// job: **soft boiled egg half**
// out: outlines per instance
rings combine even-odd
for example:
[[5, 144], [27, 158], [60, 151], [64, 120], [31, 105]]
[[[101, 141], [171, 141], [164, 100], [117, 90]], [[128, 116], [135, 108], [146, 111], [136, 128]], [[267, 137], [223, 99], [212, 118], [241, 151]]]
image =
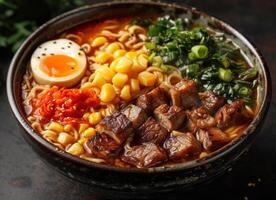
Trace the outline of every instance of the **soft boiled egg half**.
[[55, 40], [47, 41], [38, 47], [34, 52], [31, 58], [31, 69], [33, 73], [35, 81], [40, 84], [49, 85], [54, 85], [62, 87], [69, 87], [73, 86], [79, 82], [84, 75], [86, 68], [87, 61], [85, 53], [81, 49], [79, 45], [73, 41], [66, 39], [57, 39]]

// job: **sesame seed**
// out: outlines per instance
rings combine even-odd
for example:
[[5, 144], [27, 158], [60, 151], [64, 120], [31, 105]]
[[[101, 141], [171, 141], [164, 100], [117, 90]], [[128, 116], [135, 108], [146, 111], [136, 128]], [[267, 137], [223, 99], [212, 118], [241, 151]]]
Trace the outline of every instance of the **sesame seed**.
[[58, 42], [54, 41], [53, 44], [56, 44]]
[[42, 53], [42, 56], [46, 56], [46, 54], [44, 53]]
[[72, 45], [72, 42], [69, 42], [70, 45]]
[[37, 58], [40, 59], [39, 55]]

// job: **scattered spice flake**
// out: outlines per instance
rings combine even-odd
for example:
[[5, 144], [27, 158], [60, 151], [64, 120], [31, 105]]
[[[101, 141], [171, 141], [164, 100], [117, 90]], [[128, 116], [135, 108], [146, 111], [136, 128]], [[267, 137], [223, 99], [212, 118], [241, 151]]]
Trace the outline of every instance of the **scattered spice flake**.
[[261, 182], [261, 178], [258, 178], [257, 181], [260, 182]]

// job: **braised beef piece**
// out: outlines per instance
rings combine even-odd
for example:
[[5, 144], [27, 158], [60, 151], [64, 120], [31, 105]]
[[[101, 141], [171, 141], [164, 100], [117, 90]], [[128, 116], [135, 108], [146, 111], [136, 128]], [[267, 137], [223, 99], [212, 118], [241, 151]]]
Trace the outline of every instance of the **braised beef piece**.
[[183, 107], [185, 109], [190, 109], [190, 108], [199, 106], [200, 104], [199, 95], [198, 97], [196, 82], [192, 80], [187, 79], [183, 79], [172, 88], [169, 90], [169, 94], [171, 98], [172, 102], [172, 104], [179, 107]]
[[130, 120], [123, 114], [119, 112], [116, 112], [111, 115], [106, 117], [96, 126], [96, 130], [97, 132], [86, 144], [86, 145], [90, 150], [89, 154], [90, 153], [98, 157], [104, 158], [108, 158], [118, 154], [121, 150], [122, 145], [131, 134], [132, 134], [133, 130], [132, 124]]
[[229, 127], [235, 125], [246, 123], [252, 120], [252, 118], [249, 114], [245, 107], [244, 102], [241, 100], [237, 100], [229, 104], [224, 105], [222, 108], [221, 107], [217, 113], [216, 112], [215, 119], [219, 128], [224, 129]]
[[165, 128], [170, 132], [174, 130], [176, 130], [180, 128], [185, 120], [186, 116], [185, 112], [182, 108], [175, 106], [170, 106], [166, 104], [162, 104], [154, 110], [154, 115], [158, 122]]
[[96, 130], [98, 133], [110, 135], [109, 136], [118, 143], [121, 144], [130, 136], [134, 129], [133, 130], [132, 122], [123, 114], [119, 112], [116, 112], [112, 114], [108, 116], [107, 116], [96, 126]]
[[173, 131], [171, 136], [165, 141], [163, 146], [165, 150], [166, 150], [168, 155], [171, 160], [176, 160], [189, 157], [190, 156], [197, 155], [201, 152], [201, 148], [200, 144], [193, 135], [193, 134], [189, 132], [185, 133], [176, 132], [178, 133], [175, 135], [173, 134], [177, 131]]
[[120, 144], [118, 143], [112, 138], [109, 135], [96, 133], [92, 138], [87, 141], [85, 145], [87, 148], [86, 147], [87, 152], [97, 157], [107, 159], [114, 157], [119, 155], [122, 149]]
[[219, 109], [220, 107], [224, 105], [224, 97], [221, 97], [217, 95], [211, 91], [204, 91], [206, 92], [199, 93], [199, 96], [203, 106], [211, 113], [213, 113]]
[[143, 109], [139, 107], [132, 104], [131, 104], [125, 108], [122, 113], [132, 122], [134, 128], [137, 128], [146, 121], [147, 117], [147, 115]]
[[143, 144], [138, 146], [134, 146], [131, 150], [126, 151], [122, 157], [122, 160], [127, 163], [137, 167], [140, 168], [146, 168], [153, 167], [166, 161], [167, 160], [167, 156], [165, 150], [153, 143], [145, 143]]
[[157, 144], [161, 145], [164, 141], [166, 138], [168, 134], [167, 130], [160, 125], [154, 118], [150, 117], [149, 117], [146, 122], [142, 125], [141, 125], [137, 131], [135, 136], [135, 140], [139, 143], [151, 142]]
[[166, 104], [168, 100], [166, 96], [166, 93], [164, 89], [160, 87], [158, 87], [145, 94], [138, 97], [137, 102], [136, 100], [136, 105], [140, 107], [146, 111], [148, 113], [149, 113], [154, 110], [154, 109], [160, 105], [165, 104]]
[[218, 149], [228, 143], [230, 140], [225, 133], [218, 128], [212, 127], [204, 130], [202, 129], [198, 129], [196, 133], [196, 136], [197, 140], [201, 142], [204, 149], [208, 150], [209, 151], [214, 151], [217, 149]]
[[193, 110], [189, 112], [188, 111], [187, 117], [188, 115], [188, 127], [190, 131], [194, 131], [198, 128], [202, 128], [201, 129], [212, 127], [216, 125], [216, 121], [215, 120], [208, 112], [204, 107], [200, 107], [198, 108]]

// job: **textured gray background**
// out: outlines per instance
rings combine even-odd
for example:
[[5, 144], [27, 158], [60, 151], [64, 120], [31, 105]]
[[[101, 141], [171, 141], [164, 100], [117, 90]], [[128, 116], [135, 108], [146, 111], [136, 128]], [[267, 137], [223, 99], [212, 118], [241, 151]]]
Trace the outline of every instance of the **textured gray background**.
[[[2, 81], [2, 85], [0, 89], [0, 200], [15, 200], [19, 199], [30, 200], [50, 200], [103, 199], [91, 187], [69, 180], [56, 172], [43, 163], [27, 144], [19, 133], [16, 123], [10, 112], [6, 96], [5, 85], [5, 79], [11, 56], [3, 56], [0, 60], [0, 72]], [[267, 119], [261, 132], [258, 136], [256, 141], [246, 156], [236, 164], [232, 171], [207, 186], [201, 187], [195, 191], [183, 194], [179, 192], [170, 194], [172, 198], [191, 199], [207, 199], [211, 198], [215, 199], [219, 198], [228, 199], [243, 199], [247, 197], [250, 199], [267, 199], [271, 195], [276, 194], [276, 132], [275, 127], [276, 105], [276, 98], [274, 92], [270, 110]], [[229, 23], [251, 39], [260, 49], [263, 53], [269, 65], [273, 81], [273, 87], [275, 90], [276, 70], [276, 29], [275, 25], [276, 19], [276, 1], [262, 0], [255, 0], [247, 1], [237, 0], [211, 1], [190, 0], [177, 2], [185, 2], [200, 9]], [[247, 183], [255, 183], [255, 187], [249, 187]]]

